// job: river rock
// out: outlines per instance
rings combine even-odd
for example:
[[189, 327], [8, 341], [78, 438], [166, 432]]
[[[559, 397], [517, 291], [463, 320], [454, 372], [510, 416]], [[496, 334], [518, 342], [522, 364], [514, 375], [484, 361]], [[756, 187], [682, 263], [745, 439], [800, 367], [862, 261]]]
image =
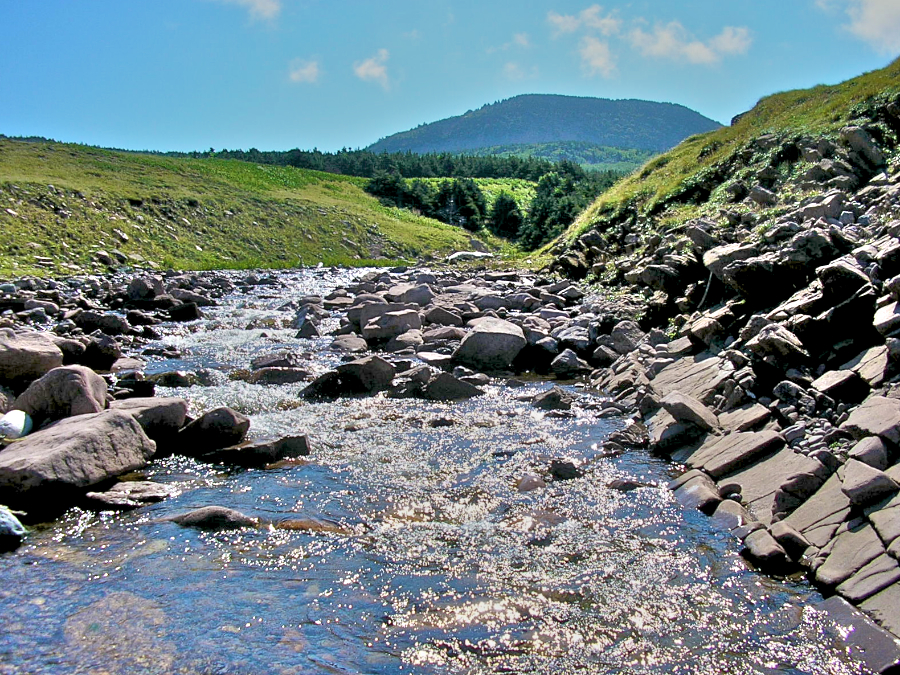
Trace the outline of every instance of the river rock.
[[335, 351], [351, 353], [361, 353], [368, 350], [368, 344], [364, 339], [354, 335], [347, 334], [338, 336], [335, 338], [329, 348], [330, 350]]
[[14, 407], [31, 415], [36, 424], [40, 425], [49, 420], [56, 420], [72, 416], [100, 412], [107, 407], [107, 385], [105, 380], [88, 368], [81, 366], [65, 366], [52, 370], [34, 382], [15, 400]]
[[784, 439], [774, 431], [762, 431], [760, 432], [739, 432], [720, 437], [710, 437], [687, 461], [688, 466], [704, 470], [715, 479], [741, 468], [765, 455], [771, 454], [784, 445]]
[[417, 310], [402, 310], [382, 314], [370, 320], [362, 329], [362, 337], [368, 341], [386, 341], [412, 330], [418, 330], [422, 328], [421, 316]]
[[521, 328], [505, 320], [489, 317], [478, 319], [473, 330], [467, 334], [453, 355], [454, 361], [471, 367], [477, 370], [501, 370], [509, 368], [512, 363], [527, 343]]
[[129, 510], [155, 503], [174, 496], [178, 493], [177, 489], [171, 486], [149, 481], [124, 481], [115, 484], [104, 492], [89, 492], [85, 495], [89, 507], [104, 510]]
[[248, 528], [254, 528], [259, 526], [259, 520], [248, 516], [236, 510], [219, 506], [208, 506], [168, 519], [184, 527], [191, 527], [203, 530], [215, 531]]
[[189, 456], [196, 456], [218, 449], [239, 444], [244, 438], [250, 426], [250, 419], [228, 407], [220, 407], [206, 413], [183, 428], [178, 434], [175, 449], [177, 453]]
[[312, 379], [312, 373], [308, 370], [302, 368], [290, 367], [265, 367], [252, 371], [249, 375], [247, 381], [253, 384], [272, 385], [279, 385], [303, 382]]
[[553, 359], [550, 365], [552, 372], [560, 379], [571, 379], [583, 375], [587, 375], [591, 373], [593, 369], [588, 363], [578, 357], [578, 356], [572, 349], [564, 349], [557, 357]]
[[308, 436], [303, 435], [285, 437], [277, 440], [259, 441], [244, 443], [203, 454], [198, 458], [204, 461], [222, 463], [230, 465], [250, 468], [255, 467], [262, 467], [284, 459], [310, 455], [312, 450]]
[[834, 587], [850, 578], [866, 565], [885, 553], [884, 548], [877, 534], [871, 525], [859, 522], [855, 522], [842, 531], [830, 545], [829, 550], [822, 565], [816, 570], [816, 581], [827, 587]]
[[[148, 436], [158, 443], [170, 442], [185, 424], [188, 407], [187, 402], [182, 398], [134, 397], [129, 399], [110, 402], [110, 408], [114, 410], [120, 410], [133, 416]], [[159, 451], [166, 450], [160, 446]]]
[[151, 276], [145, 276], [143, 277], [135, 277], [129, 283], [126, 292], [128, 299], [132, 301], [145, 301], [152, 300], [156, 297], [164, 293], [163, 283], [161, 277]]
[[0, 328], [0, 383], [18, 384], [39, 378], [51, 370], [63, 365], [63, 354], [51, 337], [42, 333], [30, 332], [17, 334], [7, 328]]
[[555, 386], [548, 390], [536, 395], [532, 400], [532, 405], [539, 409], [551, 411], [552, 410], [570, 410], [575, 400], [575, 396], [557, 386]]
[[443, 401], [453, 401], [466, 399], [482, 395], [484, 392], [476, 386], [470, 383], [461, 380], [446, 372], [441, 372], [425, 384], [423, 391], [423, 397], [430, 400]]
[[27, 532], [25, 528], [15, 515], [6, 506], [0, 505], [0, 553], [15, 550], [21, 543]]
[[73, 416], [33, 433], [0, 452], [0, 500], [10, 504], [21, 504], [40, 512], [65, 508], [70, 497], [82, 489], [103, 482], [121, 474], [141, 468], [155, 452], [155, 443], [149, 439], [132, 416], [122, 411], [109, 410], [98, 413]]
[[169, 316], [172, 321], [177, 322], [188, 322], [201, 319], [203, 318], [203, 314], [198, 305], [194, 301], [173, 306], [169, 310]]

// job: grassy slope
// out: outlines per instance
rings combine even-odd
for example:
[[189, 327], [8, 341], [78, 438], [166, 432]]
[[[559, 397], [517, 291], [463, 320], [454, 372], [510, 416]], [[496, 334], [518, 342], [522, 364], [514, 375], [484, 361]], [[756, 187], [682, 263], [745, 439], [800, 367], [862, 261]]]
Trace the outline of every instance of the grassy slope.
[[[672, 150], [648, 162], [642, 169], [623, 180], [601, 196], [576, 221], [564, 237], [571, 240], [602, 220], [632, 206], [644, 213], [656, 211], [687, 184], [730, 156], [752, 139], [767, 133], [836, 136], [839, 129], [854, 118], [854, 108], [877, 96], [900, 92], [900, 58], [886, 67], [833, 86], [820, 85], [811, 89], [780, 93], [764, 98], [732, 126], [688, 138]], [[683, 205], [672, 209], [674, 217], [685, 218], [703, 210], [701, 206]]]
[[[299, 264], [364, 264], [374, 258], [411, 259], [469, 248], [470, 233], [399, 210], [385, 208], [361, 189], [366, 180], [285, 167], [262, 166], [233, 160], [194, 160], [116, 152], [76, 145], [0, 140], [0, 268], [0, 275], [96, 270], [92, 259], [96, 251], [117, 249], [138, 262], [144, 258], [166, 268], [193, 269], [232, 267], [287, 267]], [[113, 229], [127, 234], [125, 242]]]

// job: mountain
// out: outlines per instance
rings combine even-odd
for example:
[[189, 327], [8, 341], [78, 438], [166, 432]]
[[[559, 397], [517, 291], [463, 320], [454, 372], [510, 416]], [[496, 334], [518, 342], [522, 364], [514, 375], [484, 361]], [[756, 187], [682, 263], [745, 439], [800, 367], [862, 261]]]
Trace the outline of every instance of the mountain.
[[368, 149], [375, 152], [460, 152], [490, 147], [570, 141], [579, 141], [604, 146], [651, 151], [655, 153], [666, 151], [689, 136], [720, 128], [720, 124], [681, 105], [637, 100], [613, 100], [597, 98], [554, 95], [527, 94], [484, 106], [479, 109], [387, 137], [371, 145]]

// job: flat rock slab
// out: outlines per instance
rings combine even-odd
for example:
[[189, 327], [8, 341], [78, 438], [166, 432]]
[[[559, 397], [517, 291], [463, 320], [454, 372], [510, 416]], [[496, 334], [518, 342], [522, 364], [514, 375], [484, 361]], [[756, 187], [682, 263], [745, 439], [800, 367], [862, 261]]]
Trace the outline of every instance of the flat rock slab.
[[879, 346], [870, 348], [851, 361], [850, 369], [857, 373], [872, 388], [881, 386], [890, 373], [891, 367], [889, 352], [886, 346]]
[[249, 442], [216, 450], [202, 455], [198, 458], [203, 461], [216, 462], [243, 467], [262, 467], [284, 459], [311, 455], [311, 445], [306, 435], [284, 437], [277, 440]]
[[812, 545], [820, 548], [825, 546], [848, 516], [851, 508], [850, 500], [841, 490], [842, 484], [840, 479], [835, 473], [824, 483], [820, 489], [790, 514], [784, 522], [802, 534]]
[[862, 662], [874, 673], [883, 673], [900, 664], [900, 642], [895, 635], [878, 626], [874, 621], [840, 597], [834, 596], [815, 605], [815, 611], [824, 612], [837, 629], [849, 652]]
[[881, 396], [871, 396], [850, 414], [850, 417], [839, 427], [848, 432], [856, 439], [861, 439], [867, 436], [879, 436], [894, 444], [900, 443], [900, 399], [894, 399]]
[[746, 468], [727, 475], [720, 479], [720, 483], [734, 483], [741, 486], [741, 496], [749, 511], [761, 522], [767, 525], [771, 523], [773, 511], [775, 493], [788, 478], [796, 474], [815, 471], [819, 467], [819, 463], [786, 447], [771, 456]]
[[859, 604], [859, 608], [871, 616], [883, 627], [896, 636], [900, 636], [900, 584], [893, 584]]
[[88, 506], [105, 510], [130, 510], [158, 502], [178, 494], [178, 490], [172, 486], [148, 481], [126, 481], [117, 483], [105, 492], [88, 492], [86, 496], [88, 500]]
[[65, 497], [86, 488], [127, 472], [142, 468], [155, 451], [155, 443], [147, 437], [138, 423], [132, 416], [122, 411], [110, 410], [104, 412], [68, 418], [32, 434], [0, 452], [0, 502], [40, 507], [49, 507], [48, 500], [55, 507], [65, 507]]
[[824, 562], [816, 571], [815, 577], [818, 582], [828, 587], [834, 587], [849, 579], [878, 557], [885, 554], [885, 550], [880, 539], [872, 526], [867, 523], [846, 530], [840, 533], [834, 541]]
[[810, 384], [812, 388], [836, 400], [854, 402], [861, 400], [865, 397], [869, 389], [868, 384], [855, 370], [833, 370], [825, 373]]
[[714, 429], [720, 424], [716, 415], [707, 407], [697, 399], [678, 391], [673, 391], [666, 395], [661, 402], [663, 408], [679, 422], [686, 422], [707, 431]]
[[842, 485], [842, 490], [855, 505], [864, 506], [883, 499], [889, 495], [897, 492], [900, 487], [886, 473], [854, 459], [849, 459], [843, 468]]
[[894, 301], [877, 310], [874, 316], [873, 324], [878, 331], [883, 335], [887, 336], [900, 328], [900, 303]]
[[679, 392], [692, 397], [706, 404], [710, 404], [719, 386], [728, 378], [728, 374], [720, 369], [721, 359], [706, 353], [695, 356], [682, 358], [667, 366], [658, 373], [652, 382], [652, 387], [658, 394], [662, 398], [673, 392]]
[[784, 444], [783, 438], [773, 431], [762, 431], [760, 432], [738, 432], [719, 437], [711, 436], [687, 461], [688, 466], [704, 470], [715, 479], [747, 466], [760, 458], [778, 451]]
[[900, 538], [900, 495], [896, 495], [891, 498], [866, 509], [866, 516], [878, 533], [885, 547], [889, 547], [896, 539]]
[[748, 431], [759, 427], [766, 423], [772, 416], [771, 410], [757, 403], [753, 403], [718, 415], [719, 422], [722, 428], [727, 431]]
[[884, 554], [879, 556], [863, 567], [844, 582], [837, 586], [836, 591], [843, 597], [857, 604], [900, 580], [900, 565], [890, 556]]

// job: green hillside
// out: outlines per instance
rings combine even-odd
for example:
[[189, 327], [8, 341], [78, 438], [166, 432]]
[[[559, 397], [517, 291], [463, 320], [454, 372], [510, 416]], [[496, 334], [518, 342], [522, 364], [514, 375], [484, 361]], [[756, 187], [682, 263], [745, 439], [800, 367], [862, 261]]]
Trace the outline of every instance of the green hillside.
[[569, 161], [579, 165], [586, 170], [603, 171], [614, 171], [624, 173], [629, 173], [643, 165], [658, 153], [648, 150], [608, 147], [584, 141], [560, 141], [554, 142], [526, 144], [500, 145], [466, 151], [466, 153], [476, 156], [487, 156], [533, 158], [554, 162]]
[[367, 149], [374, 152], [461, 152], [497, 146], [578, 141], [603, 146], [661, 152], [673, 147], [688, 136], [718, 128], [718, 123], [681, 105], [635, 100], [613, 100], [587, 97], [529, 94], [494, 103], [458, 116], [445, 119], [381, 139]]
[[[870, 125], [875, 133], [880, 133], [877, 109], [900, 94], [900, 58], [883, 69], [874, 71], [836, 85], [822, 85], [809, 89], [778, 93], [764, 98], [751, 110], [737, 117], [731, 126], [689, 138], [670, 151], [659, 156], [600, 196], [576, 221], [563, 238], [569, 241], [591, 228], [601, 229], [630, 214], [663, 222], [668, 219], [679, 222], [698, 215], [716, 215], [726, 200], [726, 188], [737, 179], [753, 184], [761, 168], [771, 167], [779, 184], [788, 183], [810, 168], [811, 164], [798, 157], [780, 157], [778, 148], [789, 146], [791, 141], [806, 138], [824, 137], [836, 140], [841, 127], [853, 122]], [[755, 140], [768, 134], [778, 139], [771, 152], [760, 152]], [[889, 134], [894, 132], [885, 126], [882, 131]]]
[[161, 268], [189, 269], [283, 267], [315, 263], [359, 265], [386, 260], [415, 259], [469, 249], [471, 233], [400, 210], [383, 207], [362, 189], [366, 179], [231, 160], [174, 158], [104, 150], [78, 145], [0, 139], [0, 226], [4, 235], [0, 243], [0, 275], [63, 274], [106, 269], [100, 261], [107, 253], [116, 265], [147, 264]]

